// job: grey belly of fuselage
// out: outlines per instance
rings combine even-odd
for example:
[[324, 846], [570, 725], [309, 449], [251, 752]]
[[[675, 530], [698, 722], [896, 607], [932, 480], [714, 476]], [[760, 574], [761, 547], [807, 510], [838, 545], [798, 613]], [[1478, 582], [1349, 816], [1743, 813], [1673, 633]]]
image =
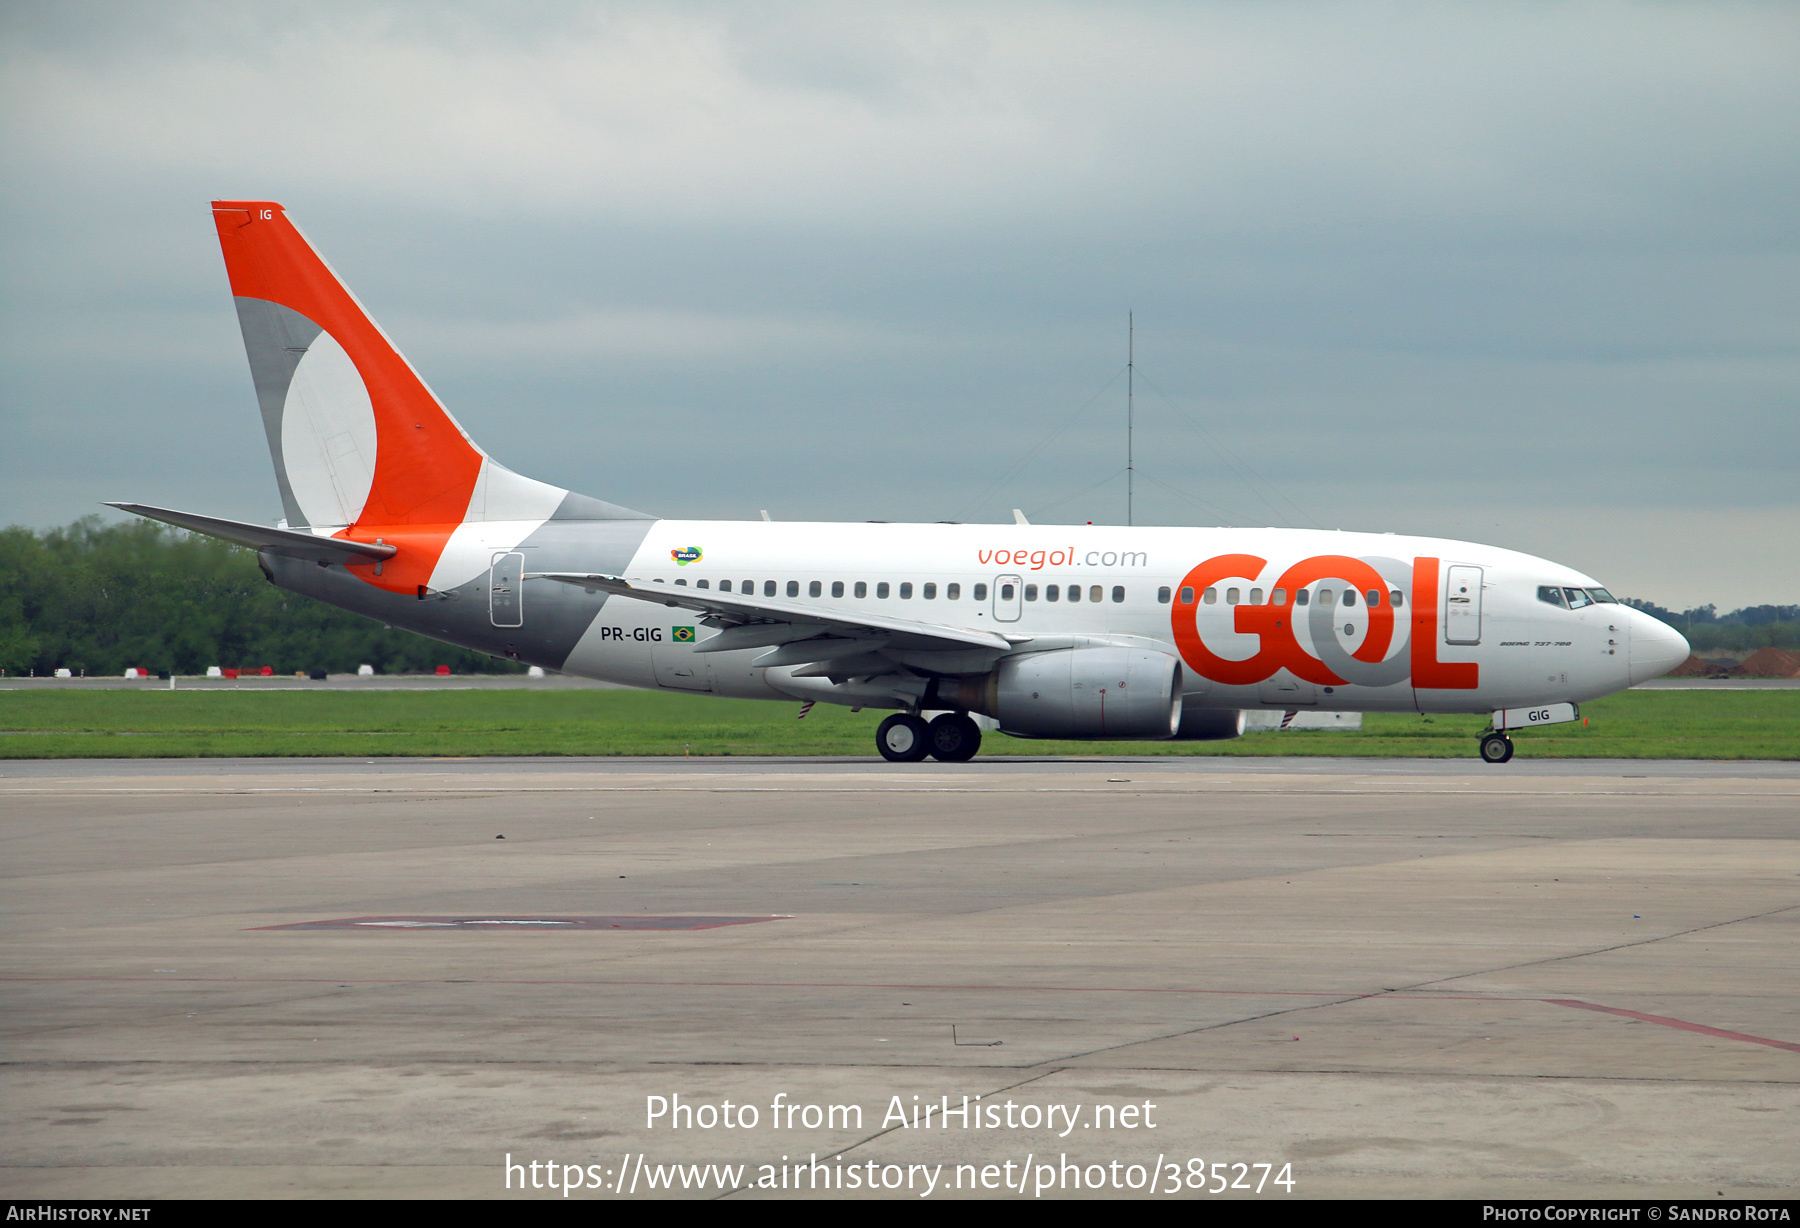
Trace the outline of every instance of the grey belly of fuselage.
[[[530, 665], [560, 670], [607, 603], [607, 595], [552, 581], [527, 581], [520, 584], [522, 613], [517, 626], [497, 626], [488, 590], [492, 572], [484, 571], [455, 589], [430, 591], [425, 598], [380, 589], [340, 565], [323, 566], [264, 552], [258, 556], [265, 573], [277, 586], [445, 643]], [[524, 556], [526, 571], [576, 571], [617, 574], [625, 570], [654, 522], [646, 520], [594, 521], [547, 521], [515, 549]]]

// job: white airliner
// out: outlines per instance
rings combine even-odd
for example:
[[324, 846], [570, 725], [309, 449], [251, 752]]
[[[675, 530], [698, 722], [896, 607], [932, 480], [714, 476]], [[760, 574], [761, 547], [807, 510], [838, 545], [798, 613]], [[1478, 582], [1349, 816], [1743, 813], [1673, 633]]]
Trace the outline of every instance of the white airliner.
[[112, 506], [252, 547], [273, 584], [442, 641], [566, 673], [649, 688], [896, 710], [876, 730], [877, 749], [890, 761], [969, 760], [987, 727], [1025, 738], [1218, 740], [1242, 733], [1245, 709], [1493, 714], [1479, 751], [1491, 763], [1512, 758], [1509, 730], [1577, 719], [1578, 704], [1662, 674], [1688, 657], [1687, 642], [1663, 623], [1617, 602], [1595, 579], [1554, 562], [1494, 547], [1436, 538], [1295, 529], [1133, 528], [1015, 524], [852, 524], [666, 520], [513, 474], [474, 443], [275, 202], [225, 201], [213, 208], [285, 515], [276, 528], [127, 503]]

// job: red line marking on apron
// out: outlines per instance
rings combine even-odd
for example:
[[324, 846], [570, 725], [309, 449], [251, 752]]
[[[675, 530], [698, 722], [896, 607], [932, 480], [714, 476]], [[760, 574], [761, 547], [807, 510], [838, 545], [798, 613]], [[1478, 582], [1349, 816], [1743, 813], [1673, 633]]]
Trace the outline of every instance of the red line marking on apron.
[[1619, 1008], [1609, 1007], [1572, 999], [1544, 999], [1548, 1003], [1616, 1015], [1710, 1036], [1772, 1047], [1800, 1054], [1800, 1043], [1787, 1042], [1726, 1030], [1666, 1017]]

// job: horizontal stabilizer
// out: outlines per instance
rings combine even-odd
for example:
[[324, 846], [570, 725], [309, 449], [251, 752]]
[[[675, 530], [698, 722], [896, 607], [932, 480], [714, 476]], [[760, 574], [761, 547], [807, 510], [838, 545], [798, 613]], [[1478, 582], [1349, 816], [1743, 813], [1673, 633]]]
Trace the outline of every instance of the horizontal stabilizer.
[[392, 545], [366, 543], [315, 535], [307, 531], [270, 527], [132, 503], [109, 502], [105, 505], [240, 545], [304, 560], [331, 563], [377, 561], [391, 557], [398, 551]]

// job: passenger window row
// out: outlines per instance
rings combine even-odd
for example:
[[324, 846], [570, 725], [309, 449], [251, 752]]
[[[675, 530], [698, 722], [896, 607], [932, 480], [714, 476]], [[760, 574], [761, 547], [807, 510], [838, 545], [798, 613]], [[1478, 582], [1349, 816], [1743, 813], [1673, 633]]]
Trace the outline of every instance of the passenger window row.
[[[767, 580], [761, 582], [762, 596], [773, 597], [783, 593], [792, 598], [801, 596], [801, 582], [794, 580], [783, 582]], [[940, 585], [935, 582], [927, 582], [917, 586], [918, 596], [926, 600], [936, 600], [940, 594]], [[963, 587], [959, 582], [942, 585], [942, 595], [945, 600], [961, 600]], [[814, 580], [806, 584], [806, 595], [815, 598], [825, 596], [825, 582]], [[866, 582], [858, 581], [849, 587], [852, 597], [859, 599], [867, 598], [870, 585]], [[877, 599], [888, 599], [894, 590], [889, 582], [877, 582], [874, 587]], [[913, 582], [902, 582], [897, 586], [900, 599], [912, 599], [916, 593]], [[755, 595], [759, 583], [754, 580], [739, 581], [736, 590], [746, 595]], [[832, 581], [829, 587], [831, 598], [843, 598], [846, 594], [846, 581]], [[972, 585], [973, 600], [986, 600], [988, 589], [987, 584]], [[718, 582], [718, 591], [727, 593], [734, 592], [734, 581], [725, 579]], [[697, 589], [710, 589], [712, 585], [709, 579], [699, 579], [693, 582]], [[673, 582], [678, 586], [688, 586], [687, 578], [678, 578]]]
[[[1072, 603], [1080, 603], [1083, 599], [1083, 586], [1073, 584], [1062, 586], [1053, 584], [1044, 586], [1042, 593], [1043, 600], [1050, 602], [1066, 601]], [[1105, 585], [1090, 585], [1087, 590], [1086, 600], [1091, 603], [1099, 603], [1106, 599]], [[1040, 596], [1039, 586], [1035, 584], [1024, 584], [1023, 599], [1028, 602], [1038, 601]], [[1115, 603], [1124, 603], [1126, 592], [1124, 586], [1112, 586], [1110, 599]]]
[[[937, 600], [940, 594], [940, 585], [934, 581], [916, 585], [909, 581], [894, 585], [883, 581], [874, 583], [874, 597], [884, 600], [897, 593], [898, 599], [909, 600], [917, 596], [925, 600]], [[1045, 601], [1079, 603], [1085, 599], [1082, 585], [1049, 585], [1025, 584], [1022, 597], [1026, 602]], [[791, 598], [801, 596], [801, 581], [761, 581], [761, 595], [772, 598], [782, 593]], [[1091, 585], [1086, 588], [1085, 601], [1097, 603], [1107, 600], [1108, 594], [1105, 585]], [[962, 586], [959, 582], [941, 585], [943, 600], [955, 601], [962, 599]], [[868, 598], [870, 584], [858, 580], [849, 586], [850, 595], [857, 599]], [[825, 582], [814, 580], [806, 583], [806, 595], [815, 598], [825, 596]], [[971, 585], [971, 598], [976, 601], [986, 601], [989, 591], [987, 583]], [[758, 581], [742, 580], [737, 582], [737, 591], [749, 596], [757, 593]], [[846, 596], [846, 581], [832, 581], [828, 592], [833, 599]], [[1111, 586], [1110, 601], [1122, 604], [1127, 599], [1125, 586]], [[1001, 600], [1013, 600], [1017, 589], [1010, 583], [1001, 585]], [[724, 579], [718, 582], [718, 592], [734, 592], [734, 580]], [[709, 589], [713, 583], [707, 579], [696, 579], [692, 586], [699, 589]], [[1165, 587], [1159, 591], [1159, 600], [1167, 604], [1169, 590]], [[674, 579], [676, 586], [689, 586], [687, 578]]]
[[[1334, 589], [1321, 587], [1316, 591], [1319, 605], [1330, 607], [1340, 603], [1347, 607], [1354, 607], [1359, 601], [1358, 590], [1345, 589], [1340, 593]], [[1360, 600], [1369, 606], [1378, 606], [1385, 602], [1396, 609], [1404, 605], [1404, 593], [1398, 589], [1387, 591], [1372, 589], [1360, 594]], [[1245, 604], [1243, 589], [1234, 586], [1224, 589], [1224, 600], [1227, 605]], [[1277, 587], [1269, 596], [1269, 604], [1282, 607], [1288, 604], [1289, 595], [1286, 589]], [[1313, 590], [1303, 587], [1293, 594], [1295, 606], [1309, 606], [1313, 599]], [[1248, 605], [1264, 605], [1265, 590], [1259, 587], [1251, 587], [1248, 592]], [[1208, 586], [1201, 595], [1201, 603], [1210, 605], [1219, 603], [1219, 589]], [[1179, 604], [1192, 605], [1195, 601], [1195, 589], [1184, 585], [1179, 592]], [[1170, 599], [1170, 590], [1165, 586], [1158, 591], [1158, 601], [1167, 604]]]
[[[1126, 586], [1087, 585], [1024, 584], [1022, 595], [1025, 602], [1104, 602], [1123, 603], [1126, 599]], [[1324, 607], [1357, 605], [1402, 607], [1406, 602], [1402, 590], [1340, 590], [1319, 586], [1315, 599]], [[1605, 589], [1539, 587], [1538, 599], [1565, 608], [1577, 608], [1593, 602], [1616, 602]], [[898, 599], [911, 600], [916, 595], [925, 600], [939, 599], [940, 584], [901, 582], [896, 586], [884, 581], [874, 583], [874, 597], [884, 601], [897, 593]], [[1224, 604], [1265, 605], [1265, 589], [1250, 586], [1247, 595], [1239, 585], [1223, 589]], [[828, 588], [831, 598], [844, 598], [847, 590], [856, 600], [869, 597], [869, 583], [833, 581]], [[761, 581], [762, 596], [801, 596], [801, 581]], [[1279, 586], [1266, 595], [1268, 605], [1287, 606], [1290, 593]], [[1315, 590], [1303, 587], [1293, 594], [1294, 605], [1305, 607], [1313, 603]], [[941, 586], [944, 600], [956, 601], [962, 598], [962, 586], [956, 582]], [[1220, 602], [1220, 588], [1208, 587], [1198, 597], [1202, 604], [1212, 605]], [[824, 581], [807, 581], [806, 596], [817, 598], [825, 595]], [[1177, 599], [1182, 606], [1195, 604], [1195, 588], [1182, 586]], [[971, 599], [984, 602], [988, 596], [987, 583], [971, 585]], [[756, 580], [742, 580], [736, 591], [753, 596], [759, 587]], [[1173, 594], [1169, 585], [1157, 589], [1157, 602], [1169, 605]], [[1017, 590], [1012, 583], [1001, 585], [1000, 599], [1010, 601]], [[733, 580], [719, 580], [718, 591], [734, 592]], [[711, 587], [709, 579], [697, 579], [693, 586], [702, 590]], [[684, 577], [673, 582], [680, 587], [689, 584]]]

